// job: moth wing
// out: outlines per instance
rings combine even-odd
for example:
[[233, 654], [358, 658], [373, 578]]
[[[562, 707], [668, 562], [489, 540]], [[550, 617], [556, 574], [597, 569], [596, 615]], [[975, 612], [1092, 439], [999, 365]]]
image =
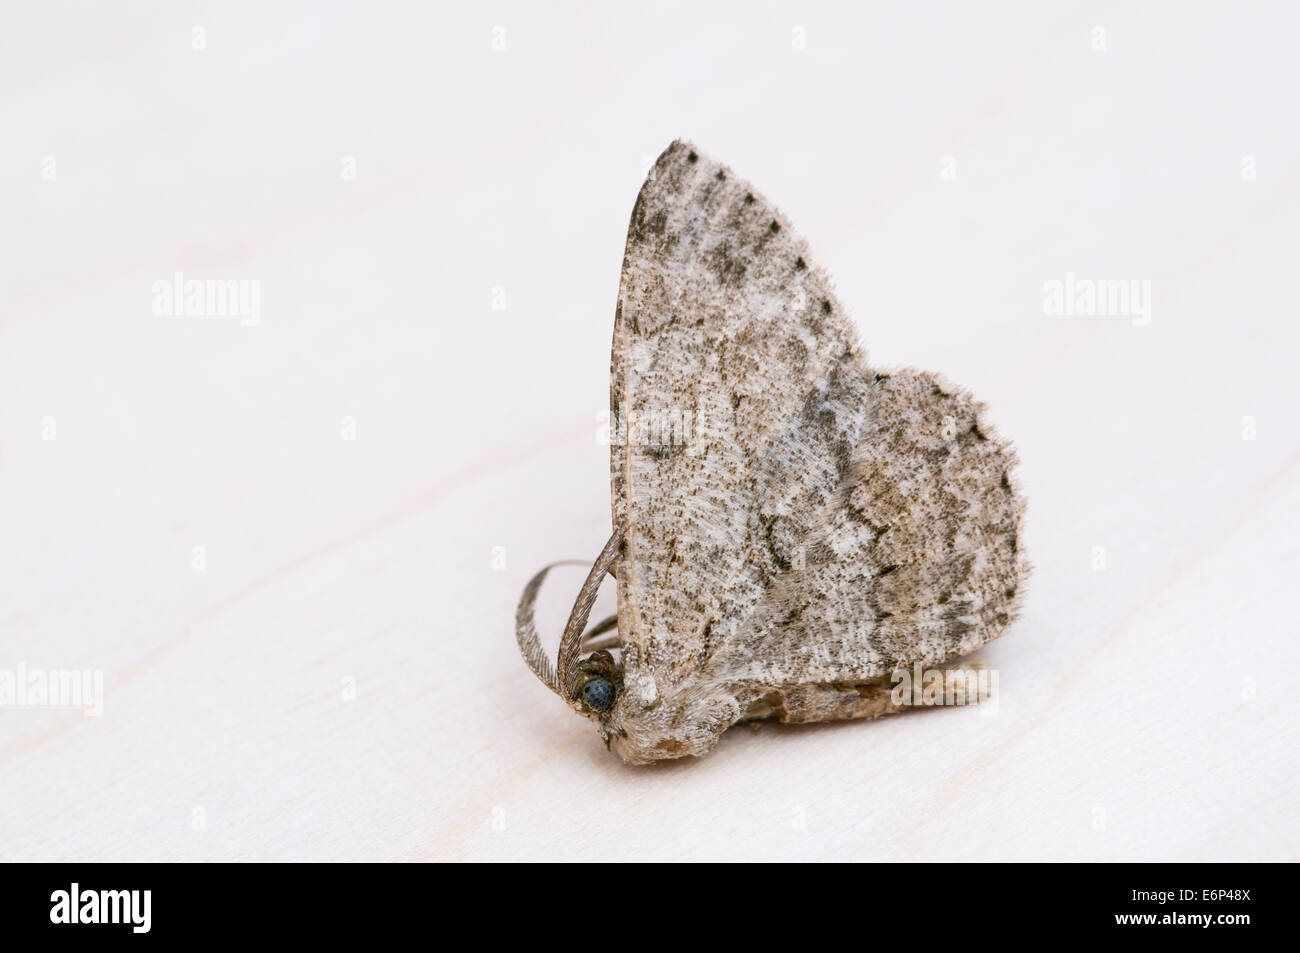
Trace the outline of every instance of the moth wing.
[[747, 183], [685, 142], [675, 142], [659, 157], [641, 190], [631, 217], [620, 284], [611, 360], [611, 414], [617, 425], [611, 451], [612, 519], [625, 533], [625, 548], [616, 568], [625, 683], [647, 703], [695, 678], [721, 647], [756, 647], [750, 619], [779, 580], [788, 580], [811, 534], [825, 529], [825, 513], [846, 481], [869, 422], [873, 380], [857, 347], [852, 325], [832, 294], [829, 279], [809, 260], [805, 244], [779, 212]]
[[773, 582], [746, 621], [708, 660], [708, 674], [715, 679], [776, 689], [798, 685], [866, 682], [912, 664], [935, 665], [970, 652], [999, 635], [1018, 611], [1020, 583], [1028, 569], [1018, 546], [1022, 503], [1010, 476], [1015, 454], [985, 420], [983, 404], [934, 375], [907, 371], [872, 375], [869, 422], [830, 501], [806, 535], [795, 565]]

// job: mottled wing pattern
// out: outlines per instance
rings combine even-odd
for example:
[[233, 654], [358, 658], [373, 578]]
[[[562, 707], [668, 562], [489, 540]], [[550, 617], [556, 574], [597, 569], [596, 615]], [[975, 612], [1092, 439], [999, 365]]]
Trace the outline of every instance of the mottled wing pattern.
[[622, 426], [611, 456], [614, 522], [625, 529], [625, 552], [617, 565], [625, 684], [646, 703], [689, 683], [733, 683], [742, 707], [766, 688], [865, 681], [886, 674], [899, 663], [937, 662], [969, 651], [999, 634], [1013, 615], [1023, 564], [1016, 545], [1021, 508], [1008, 474], [1013, 458], [969, 395], [926, 373], [873, 373], [856, 344], [852, 326], [788, 221], [745, 182], [686, 143], [674, 143], [657, 161], [638, 198], [629, 230], [613, 336], [611, 411]]
[[626, 683], [647, 698], [666, 693], [699, 670], [721, 645], [743, 641], [742, 628], [769, 589], [792, 569], [803, 542], [844, 482], [869, 415], [870, 376], [856, 349], [852, 326], [786, 219], [732, 171], [678, 141], [658, 157], [632, 213], [617, 305], [612, 358], [611, 412], [619, 423], [611, 457], [614, 524], [626, 532], [625, 554], [617, 566], [620, 632]]
[[795, 567], [774, 581], [742, 627], [707, 660], [707, 678], [777, 688], [800, 684], [861, 683], [887, 674], [899, 665], [936, 664], [971, 651], [1000, 634], [1014, 615], [1025, 566], [1017, 545], [1022, 506], [1008, 473], [1015, 456], [984, 419], [982, 405], [935, 375], [907, 371], [872, 375], [870, 420], [834, 495], [809, 531]]

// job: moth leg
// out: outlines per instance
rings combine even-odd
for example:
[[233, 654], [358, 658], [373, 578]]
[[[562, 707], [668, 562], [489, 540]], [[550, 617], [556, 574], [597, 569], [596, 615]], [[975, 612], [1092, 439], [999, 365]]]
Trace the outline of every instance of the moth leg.
[[[595, 625], [582, 636], [582, 652], [590, 652], [605, 649], [610, 649], [622, 646], [617, 629], [617, 615], [611, 615]], [[598, 637], [612, 629], [616, 631], [602, 638]]]

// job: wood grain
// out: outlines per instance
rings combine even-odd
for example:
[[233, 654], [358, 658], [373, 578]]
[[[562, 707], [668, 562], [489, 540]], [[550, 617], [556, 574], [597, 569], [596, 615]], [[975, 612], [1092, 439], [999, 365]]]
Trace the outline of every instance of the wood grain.
[[[896, 7], [689, 6], [593, 12], [504, 3], [491, 12], [205, 3], [143, 14], [36, 7], [0, 14], [0, 184], [0, 669], [102, 670], [103, 714], [41, 705], [0, 706], [0, 859], [428, 859], [1297, 860], [1298, 627], [1289, 597], [1299, 566], [1300, 452], [1296, 262], [1300, 252], [1300, 127], [1293, 120], [1295, 10], [1261, 3], [1208, 12], [1161, 1], [1128, 10], [1100, 4]], [[979, 656], [999, 673], [997, 703], [831, 726], [734, 728], [706, 759], [626, 768], [526, 670], [513, 641], [514, 600], [534, 569], [557, 558], [594, 558], [609, 533], [608, 449], [598, 440], [624, 231], [648, 159], [684, 135], [762, 187], [804, 235], [854, 319], [872, 365], [932, 367], [979, 395], [1020, 454], [1032, 575], [1021, 620]], [[1045, 315], [1044, 284], [1066, 278], [1150, 281], [1150, 319]], [[189, 278], [259, 282], [260, 319], [155, 314], [154, 282]], [[560, 569], [543, 594], [538, 620], [553, 641], [584, 571]]]

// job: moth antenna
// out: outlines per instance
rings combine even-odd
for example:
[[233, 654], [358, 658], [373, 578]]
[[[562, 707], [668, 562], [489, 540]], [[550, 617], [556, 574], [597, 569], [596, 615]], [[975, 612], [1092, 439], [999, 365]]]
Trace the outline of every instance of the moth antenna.
[[558, 694], [559, 690], [555, 672], [551, 662], [542, 647], [535, 625], [535, 602], [543, 581], [551, 569], [564, 565], [583, 565], [574, 561], [560, 561], [545, 566], [532, 577], [523, 590], [516, 612], [516, 635], [518, 644], [526, 663], [543, 684]]
[[571, 702], [577, 690], [578, 661], [582, 647], [582, 635], [606, 573], [612, 573], [612, 566], [620, 555], [624, 537], [621, 530], [616, 529], [591, 568], [590, 572], [577, 597], [561, 640], [557, 658], [557, 679], [562, 697]]
[[569, 702], [576, 687], [576, 660], [583, 649], [591, 651], [619, 644], [617, 632], [611, 640], [600, 640], [584, 646], [585, 642], [617, 625], [617, 616], [612, 616], [599, 623], [585, 636], [581, 634], [589, 616], [605, 573], [609, 572], [620, 551], [623, 535], [617, 531], [609, 540], [594, 564], [574, 605], [562, 639], [557, 660], [559, 667], [558, 676], [543, 648], [535, 625], [535, 605], [541, 586], [550, 570], [562, 565], [586, 565], [580, 562], [568, 560], [548, 564], [533, 576], [523, 590], [516, 612], [516, 638], [525, 662], [542, 683]]

